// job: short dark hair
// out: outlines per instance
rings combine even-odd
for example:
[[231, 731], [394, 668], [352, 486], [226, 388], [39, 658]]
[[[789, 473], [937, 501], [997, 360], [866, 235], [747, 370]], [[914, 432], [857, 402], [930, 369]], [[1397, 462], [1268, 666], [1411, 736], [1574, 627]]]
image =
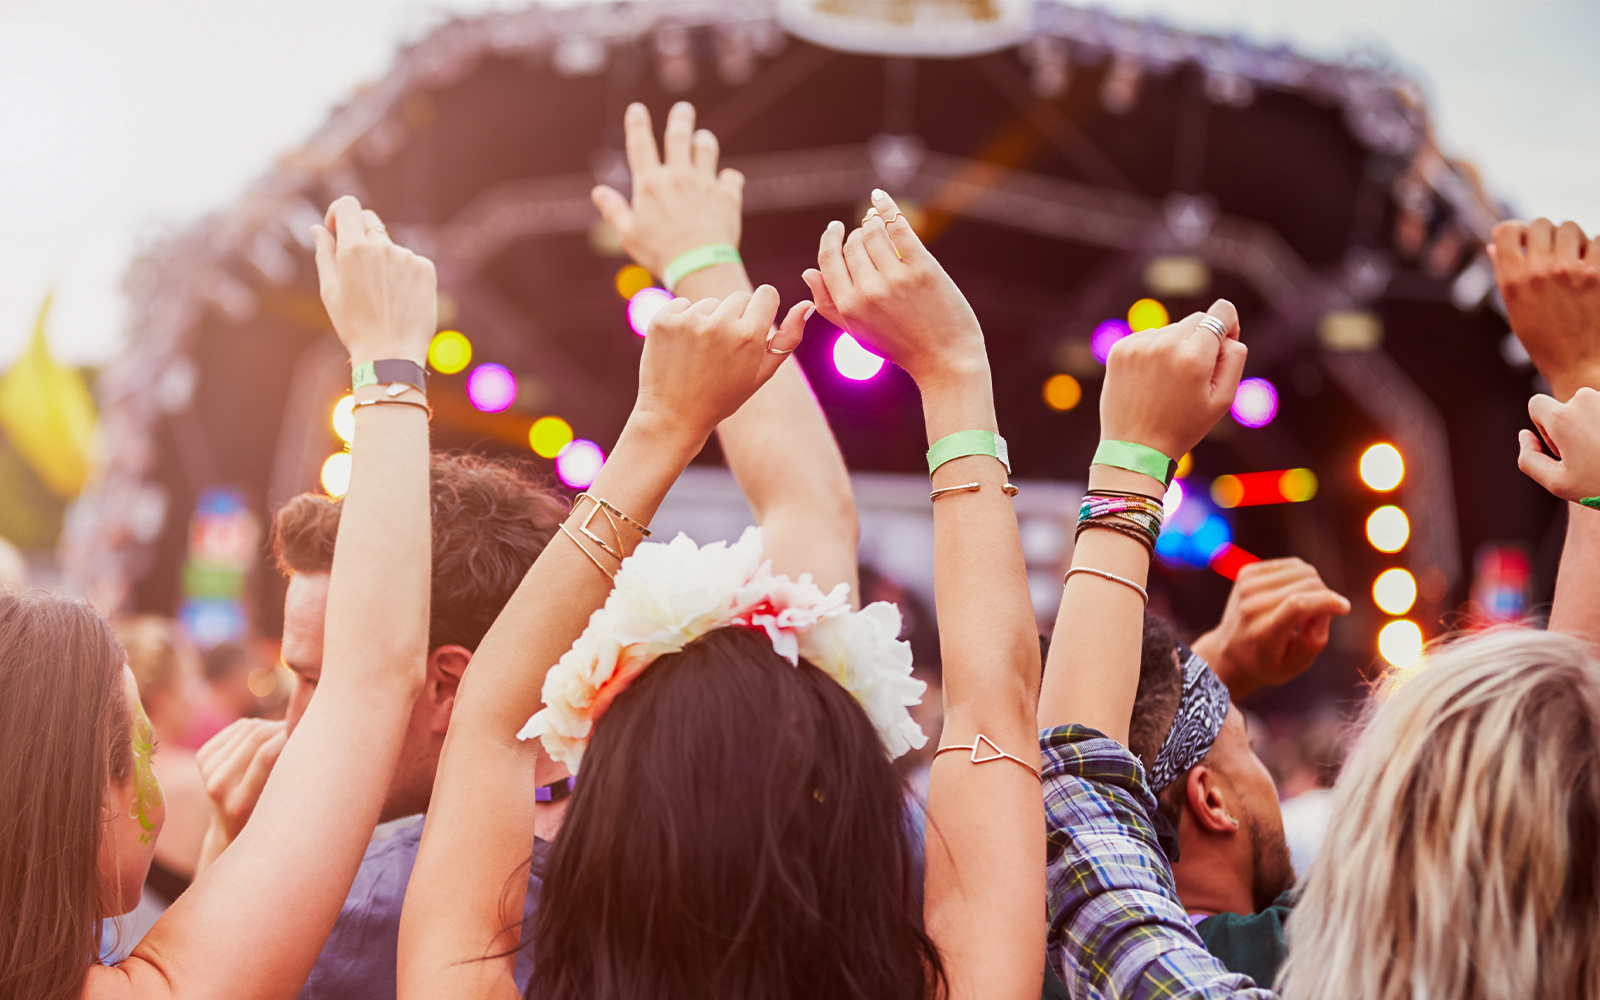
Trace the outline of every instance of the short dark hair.
[[[1148, 776], [1176, 717], [1183, 691], [1182, 667], [1177, 660], [1178, 640], [1171, 624], [1158, 615], [1147, 613], [1144, 620], [1139, 680], [1129, 731], [1129, 750], [1139, 758]], [[1176, 800], [1165, 792], [1182, 784], [1181, 779], [1163, 789], [1149, 788], [1150, 793], [1157, 798], [1159, 811], [1176, 826], [1179, 815]]]
[[754, 997], [922, 1000], [944, 993], [938, 950], [922, 929], [913, 894], [906, 790], [864, 711], [841, 685], [805, 660], [791, 667], [759, 629], [720, 628], [652, 664], [596, 723], [565, 821], [551, 845], [533, 937], [533, 976], [525, 995], [543, 1000], [608, 1000]]
[[[527, 464], [466, 453], [436, 453], [431, 456], [432, 570], [429, 634], [429, 650], [454, 644], [474, 651], [566, 515], [570, 505]], [[320, 494], [308, 493], [293, 497], [273, 515], [272, 552], [278, 569], [285, 575], [331, 571], [342, 503]]]

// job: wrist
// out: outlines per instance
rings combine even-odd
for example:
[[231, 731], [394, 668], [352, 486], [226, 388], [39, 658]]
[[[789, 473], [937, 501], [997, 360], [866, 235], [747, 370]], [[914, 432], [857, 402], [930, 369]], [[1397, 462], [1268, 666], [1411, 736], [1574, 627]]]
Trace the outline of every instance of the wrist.
[[713, 265], [691, 273], [682, 278], [673, 290], [674, 295], [696, 301], [706, 298], [724, 298], [739, 291], [752, 291], [754, 287], [743, 264], [731, 262]]
[[999, 433], [994, 408], [993, 393], [988, 366], [985, 361], [981, 366], [975, 365], [961, 371], [946, 369], [940, 378], [918, 382], [922, 397], [928, 441], [930, 445], [952, 433], [964, 430], [981, 430]]
[[613, 452], [624, 449], [624, 444], [636, 444], [649, 452], [658, 453], [670, 463], [681, 457], [684, 467], [702, 449], [710, 434], [710, 429], [698, 434], [691, 428], [686, 427], [682, 419], [656, 411], [646, 404], [637, 403], [627, 420]]
[[1087, 477], [1087, 488], [1094, 490], [1108, 490], [1143, 494], [1159, 499], [1164, 498], [1167, 488], [1161, 481], [1141, 473], [1106, 465], [1090, 465]]

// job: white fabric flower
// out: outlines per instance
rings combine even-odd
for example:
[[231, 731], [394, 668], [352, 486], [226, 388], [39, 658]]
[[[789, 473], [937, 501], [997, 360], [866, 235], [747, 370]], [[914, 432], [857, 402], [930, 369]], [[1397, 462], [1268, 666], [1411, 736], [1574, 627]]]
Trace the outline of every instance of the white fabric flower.
[[714, 629], [735, 625], [763, 629], [777, 653], [795, 665], [802, 656], [835, 679], [860, 702], [892, 758], [927, 742], [907, 708], [919, 703], [925, 685], [911, 676], [912, 660], [909, 644], [899, 640], [900, 614], [893, 605], [879, 602], [857, 612], [851, 611], [848, 584], [841, 583], [825, 595], [805, 573], [797, 581], [771, 572], [770, 562], [763, 559], [759, 528], [751, 527], [731, 546], [720, 541], [700, 548], [683, 533], [667, 544], [643, 542], [618, 570], [613, 591], [572, 646], [548, 672], [541, 692], [545, 707], [529, 719], [518, 735], [519, 739], [539, 738], [547, 754], [577, 772], [595, 721], [642, 670], [660, 656], [677, 651]]

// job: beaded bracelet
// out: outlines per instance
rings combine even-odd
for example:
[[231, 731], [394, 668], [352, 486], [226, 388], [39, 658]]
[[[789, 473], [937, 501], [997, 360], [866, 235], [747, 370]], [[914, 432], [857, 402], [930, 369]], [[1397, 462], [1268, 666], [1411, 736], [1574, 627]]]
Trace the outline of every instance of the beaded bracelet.
[[1112, 519], [1085, 521], [1079, 523], [1074, 536], [1075, 541], [1085, 531], [1091, 529], [1102, 529], [1114, 531], [1133, 539], [1146, 549], [1148, 554], [1154, 556], [1155, 544], [1146, 530], [1127, 523], [1121, 523]]

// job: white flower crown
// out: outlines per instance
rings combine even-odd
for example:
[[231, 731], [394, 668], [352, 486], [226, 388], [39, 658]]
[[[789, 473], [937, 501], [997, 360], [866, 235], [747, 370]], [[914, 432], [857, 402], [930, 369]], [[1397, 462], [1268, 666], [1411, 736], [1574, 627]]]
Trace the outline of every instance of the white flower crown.
[[734, 625], [765, 629], [775, 651], [795, 665], [801, 656], [840, 683], [859, 702], [877, 730], [891, 758], [926, 744], [926, 737], [907, 709], [919, 703], [926, 684], [913, 677], [910, 644], [898, 639], [902, 619], [895, 605], [880, 601], [857, 612], [851, 609], [848, 584], [841, 583], [825, 596], [806, 573], [797, 580], [771, 573], [771, 562], [763, 559], [760, 530], [751, 526], [732, 547], [721, 541], [701, 547], [681, 533], [669, 544], [642, 542], [616, 573], [614, 589], [571, 648], [547, 674], [542, 691], [544, 705], [517, 734], [520, 740], [539, 737], [546, 752], [576, 773], [596, 720], [631, 682], [660, 655], [676, 652], [711, 630]]

